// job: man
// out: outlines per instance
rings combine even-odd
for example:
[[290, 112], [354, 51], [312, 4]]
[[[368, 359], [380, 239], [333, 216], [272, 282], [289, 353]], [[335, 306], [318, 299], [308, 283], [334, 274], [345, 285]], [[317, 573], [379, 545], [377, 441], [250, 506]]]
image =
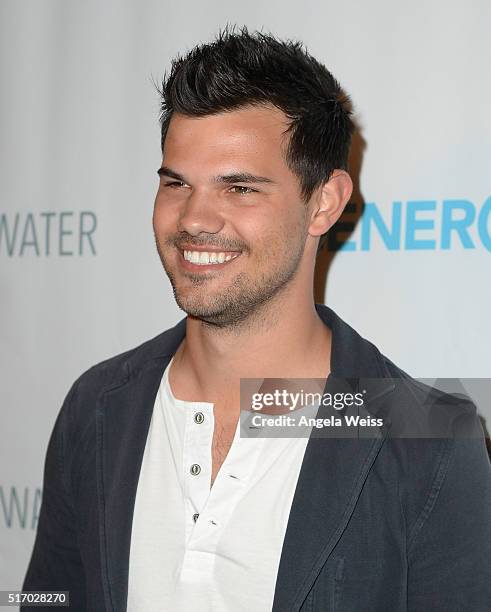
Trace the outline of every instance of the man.
[[[428, 394], [328, 308], [313, 302], [313, 275], [319, 243], [340, 216], [353, 190], [346, 163], [353, 129], [347, 99], [330, 73], [298, 44], [242, 29], [239, 33], [225, 29], [213, 43], [199, 46], [175, 61], [162, 89], [162, 162], [153, 220], [157, 249], [179, 305], [188, 315], [171, 329], [138, 347], [95, 366], [74, 382], [58, 417], [47, 452], [43, 501], [35, 545], [23, 590], [69, 590], [72, 609], [124, 611], [359, 611], [488, 610], [490, 601], [491, 475], [481, 429], [474, 412], [470, 410], [470, 427], [479, 434], [466, 438], [402, 439], [383, 427], [380, 436], [247, 439], [239, 434], [240, 379], [322, 379], [361, 377], [382, 381], [370, 410], [421, 414]], [[391, 379], [404, 381], [397, 389]]]

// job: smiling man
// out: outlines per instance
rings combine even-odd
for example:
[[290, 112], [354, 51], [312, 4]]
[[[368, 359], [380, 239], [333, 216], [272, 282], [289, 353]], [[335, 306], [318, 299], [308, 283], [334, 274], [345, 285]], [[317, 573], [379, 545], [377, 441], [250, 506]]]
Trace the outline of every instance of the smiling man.
[[490, 597], [491, 474], [480, 424], [469, 402], [451, 406], [467, 422], [468, 437], [407, 438], [384, 426], [373, 436], [302, 436], [253, 438], [240, 435], [241, 379], [319, 379], [329, 387], [334, 379], [368, 378], [381, 383], [369, 409], [374, 414], [428, 414], [427, 392], [326, 306], [313, 303], [314, 266], [321, 241], [340, 216], [351, 195], [352, 183], [346, 167], [353, 128], [348, 101], [333, 76], [298, 43], [243, 30], [226, 29], [213, 42], [195, 47], [184, 57], [176, 58], [162, 88], [162, 157], [153, 220], [157, 250], [179, 306], [187, 315], [177, 325], [144, 344], [91, 368], [74, 383], [58, 416], [47, 453], [43, 501], [34, 549], [23, 590], [69, 590], [72, 610], [229, 612], [350, 611], [376, 612], [488, 610]]

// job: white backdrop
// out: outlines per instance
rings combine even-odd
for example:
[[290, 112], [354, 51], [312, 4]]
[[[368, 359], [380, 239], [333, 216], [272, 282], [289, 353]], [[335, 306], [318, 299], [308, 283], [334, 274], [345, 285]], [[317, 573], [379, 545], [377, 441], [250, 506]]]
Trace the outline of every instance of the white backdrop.
[[[151, 219], [159, 162], [159, 101], [151, 80], [159, 80], [173, 56], [211, 38], [228, 22], [303, 40], [310, 52], [326, 64], [352, 96], [366, 144], [359, 185], [367, 206], [346, 249], [336, 255], [327, 279], [325, 302], [407, 372], [418, 377], [489, 377], [491, 229], [491, 193], [490, 48], [491, 4], [488, 0], [407, 2], [350, 0], [297, 3], [292, 0], [199, 2], [142, 1], [4, 0], [0, 4], [0, 169], [1, 393], [0, 498], [0, 589], [20, 589], [33, 542], [41, 495], [43, 463], [48, 439], [64, 396], [74, 379], [89, 366], [158, 334], [185, 315], [177, 308], [154, 246]], [[380, 222], [388, 226], [384, 242]]]

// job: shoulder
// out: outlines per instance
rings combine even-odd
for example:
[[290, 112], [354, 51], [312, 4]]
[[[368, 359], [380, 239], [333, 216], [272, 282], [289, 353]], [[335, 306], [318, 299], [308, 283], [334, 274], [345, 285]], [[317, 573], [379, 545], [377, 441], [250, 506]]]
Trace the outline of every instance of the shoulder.
[[381, 354], [385, 369], [394, 386], [394, 397], [391, 402], [390, 413], [392, 436], [403, 438], [469, 438], [482, 437], [482, 430], [475, 405], [458, 379], [445, 378], [435, 379], [416, 379], [403, 370], [387, 357]]
[[57, 419], [73, 431], [79, 429], [93, 416], [98, 397], [105, 391], [123, 384], [131, 377], [137, 375], [139, 370], [149, 361], [165, 357], [174, 353], [185, 335], [185, 326], [186, 318], [179, 321], [174, 327], [168, 329], [156, 336], [130, 349], [95, 364], [82, 373], [72, 384], [66, 396]]
[[156, 336], [128, 350], [97, 363], [81, 374], [74, 384], [81, 390], [85, 391], [94, 387], [98, 389], [107, 385], [118, 384], [134, 374], [147, 362], [153, 359], [173, 354], [184, 337], [185, 333], [185, 319], [181, 319], [174, 327], [168, 329]]
[[394, 385], [394, 392], [390, 394], [386, 410], [391, 422], [381, 458], [383, 473], [391, 473], [396, 479], [398, 494], [405, 518], [409, 541], [413, 542], [434, 513], [442, 519], [452, 511], [452, 505], [463, 505], [471, 499], [476, 501], [481, 493], [490, 499], [491, 469], [482, 425], [475, 404], [464, 394], [443, 391], [432, 384], [449, 382], [444, 379], [430, 384], [414, 378], [380, 353], [388, 376]]

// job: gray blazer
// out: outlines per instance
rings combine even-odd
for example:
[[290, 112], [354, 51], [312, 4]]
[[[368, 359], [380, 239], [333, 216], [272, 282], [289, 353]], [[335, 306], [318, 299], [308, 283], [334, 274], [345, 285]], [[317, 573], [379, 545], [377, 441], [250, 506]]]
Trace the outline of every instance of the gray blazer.
[[[491, 471], [481, 426], [474, 410], [463, 409], [471, 429], [479, 433], [472, 438], [401, 439], [390, 435], [390, 427], [383, 427], [379, 437], [351, 439], [310, 437], [304, 457], [286, 531], [275, 589], [273, 612], [417, 612], [489, 612], [491, 608]], [[48, 447], [45, 465], [42, 503], [34, 547], [23, 585], [24, 590], [70, 590], [71, 610], [124, 612], [126, 605], [132, 516], [141, 463], [154, 403], [162, 374], [185, 335], [185, 317], [174, 327], [138, 347], [96, 365], [80, 376], [71, 388], [58, 415]], [[331, 376], [378, 378], [381, 386], [371, 411], [423, 414], [429, 410], [423, 388], [324, 305], [315, 304], [318, 314], [333, 333]], [[390, 378], [401, 379], [401, 385], [392, 385]]]

